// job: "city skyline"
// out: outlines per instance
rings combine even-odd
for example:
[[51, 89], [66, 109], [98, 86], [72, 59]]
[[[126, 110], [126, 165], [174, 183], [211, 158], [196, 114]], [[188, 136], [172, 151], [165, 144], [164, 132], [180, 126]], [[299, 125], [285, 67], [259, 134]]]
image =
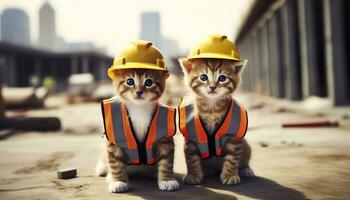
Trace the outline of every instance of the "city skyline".
[[30, 21], [29, 17], [26, 12], [20, 9], [14, 8], [8, 8], [3, 11], [0, 16], [0, 26], [1, 31], [0, 38], [1, 40], [9, 43], [13, 43], [19, 45], [29, 46], [31, 45], [30, 36], [30, 31], [29, 27], [30, 25]]
[[[117, 2], [110, 0], [103, 0], [103, 3], [96, 1], [82, 1], [50, 0], [49, 3], [54, 7], [56, 15], [56, 23], [57, 35], [61, 36], [68, 42], [77, 42], [90, 41], [99, 46], [105, 46], [108, 54], [113, 55], [124, 45], [128, 42], [139, 38], [140, 26], [140, 15], [144, 12], [159, 12], [161, 19], [161, 30], [162, 34], [176, 41], [179, 45], [179, 49], [183, 52], [188, 51], [192, 44], [208, 34], [217, 32], [225, 34], [230, 38], [234, 38], [235, 34], [238, 30], [241, 22], [248, 11], [253, 0], [244, 1], [243, 3], [237, 0], [232, 1], [224, 0], [220, 4], [213, 4], [209, 1], [193, 2], [189, 2], [182, 0], [175, 2], [160, 3], [160, 0], [152, 0], [147, 2], [134, 0]], [[33, 0], [29, 2], [24, 0], [2, 0], [0, 7], [0, 12], [9, 7], [17, 7], [27, 12], [31, 20], [30, 26], [32, 43], [37, 43], [38, 39], [38, 11], [41, 5], [47, 1], [41, 0]], [[227, 18], [229, 12], [231, 17]]]

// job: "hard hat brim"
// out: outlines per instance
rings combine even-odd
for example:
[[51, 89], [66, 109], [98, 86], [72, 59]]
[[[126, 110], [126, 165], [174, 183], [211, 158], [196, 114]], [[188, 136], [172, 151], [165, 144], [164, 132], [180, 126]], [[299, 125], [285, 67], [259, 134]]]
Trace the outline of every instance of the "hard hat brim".
[[168, 69], [165, 67], [160, 67], [156, 65], [142, 63], [138, 63], [134, 62], [136, 63], [128, 63], [121, 65], [115, 66], [111, 66], [108, 70], [108, 77], [112, 79], [113, 81], [114, 77], [114, 73], [113, 72], [117, 70], [128, 69], [145, 69], [156, 70], [168, 72]]
[[189, 56], [186, 58], [190, 60], [192, 59], [201, 58], [209, 58], [224, 59], [238, 61], [244, 61], [238, 58], [234, 58], [234, 57], [222, 54], [212, 53], [203, 53], [199, 55]]

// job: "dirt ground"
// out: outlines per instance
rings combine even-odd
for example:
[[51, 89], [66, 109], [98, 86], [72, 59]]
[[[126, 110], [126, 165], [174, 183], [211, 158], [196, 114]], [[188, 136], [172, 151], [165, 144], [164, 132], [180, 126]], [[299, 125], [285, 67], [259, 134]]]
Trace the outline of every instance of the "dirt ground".
[[[283, 109], [259, 102], [255, 97], [253, 102], [251, 96], [245, 95], [239, 97], [242, 104], [247, 105], [249, 114], [249, 129], [246, 137], [253, 150], [251, 166], [258, 177], [247, 179], [243, 179], [241, 184], [233, 186], [224, 186], [220, 184], [218, 177], [208, 177], [202, 186], [191, 186], [181, 185], [181, 189], [176, 192], [162, 192], [157, 189], [152, 167], [138, 166], [128, 168], [132, 189], [129, 193], [117, 194], [108, 193], [105, 179], [94, 175], [94, 168], [102, 149], [102, 123], [99, 103], [88, 103], [76, 105], [63, 105], [58, 96], [49, 100], [47, 109], [29, 111], [24, 114], [31, 116], [57, 116], [61, 118], [63, 126], [62, 132], [40, 132], [20, 133], [0, 141], [0, 199], [33, 199], [37, 200], [48, 199], [52, 200], [57, 199], [167, 199], [265, 199], [269, 200], [280, 199], [350, 199], [350, 129], [349, 108], [330, 109], [320, 112], [297, 112], [293, 110]], [[324, 119], [339, 120], [340, 124], [339, 128], [303, 128], [285, 129], [281, 128], [281, 123], [285, 122], [323, 120]], [[183, 139], [178, 133], [175, 137], [176, 144], [175, 171], [179, 180], [186, 170], [182, 151]], [[60, 180], [56, 178], [56, 169], [71, 168], [77, 168], [79, 177], [69, 180]], [[12, 112], [8, 115], [17, 115], [21, 114]]]

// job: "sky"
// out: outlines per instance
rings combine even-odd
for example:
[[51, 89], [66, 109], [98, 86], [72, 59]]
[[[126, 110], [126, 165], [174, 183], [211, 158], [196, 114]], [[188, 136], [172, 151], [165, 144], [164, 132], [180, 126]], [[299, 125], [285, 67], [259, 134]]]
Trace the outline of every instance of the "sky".
[[[143, 12], [159, 12], [161, 19], [161, 34], [167, 37], [176, 40], [181, 52], [187, 52], [195, 42], [199, 41], [208, 34], [219, 33], [226, 35], [233, 40], [251, 7], [253, 0], [172, 0], [174, 1], [166, 0], [48, 0], [55, 10], [57, 35], [64, 38], [68, 42], [78, 42], [91, 41], [97, 46], [106, 48], [108, 54], [113, 55], [124, 45], [130, 41], [139, 39], [140, 23], [140, 14]], [[7, 8], [20, 8], [27, 12], [30, 18], [31, 38], [33, 44], [37, 44], [38, 32], [38, 11], [40, 7], [46, 0], [0, 0], [0, 12]]]

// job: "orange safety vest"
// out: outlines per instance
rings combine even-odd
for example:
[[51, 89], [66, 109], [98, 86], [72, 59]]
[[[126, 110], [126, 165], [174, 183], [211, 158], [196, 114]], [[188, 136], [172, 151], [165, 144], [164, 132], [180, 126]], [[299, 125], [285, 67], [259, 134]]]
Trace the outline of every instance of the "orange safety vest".
[[175, 109], [158, 104], [152, 118], [148, 131], [146, 139], [144, 142], [138, 142], [132, 129], [131, 121], [128, 116], [127, 110], [125, 104], [121, 103], [117, 100], [112, 98], [113, 99], [107, 99], [102, 101], [102, 110], [104, 122], [105, 132], [108, 141], [121, 147], [128, 157], [129, 164], [154, 164], [155, 160], [156, 142], [165, 137], [170, 138], [176, 133], [175, 118], [176, 113]]
[[200, 116], [194, 114], [194, 105], [191, 101], [186, 103], [183, 99], [179, 107], [179, 121], [180, 131], [183, 135], [186, 141], [191, 141], [195, 143], [200, 152], [200, 156], [203, 158], [209, 158], [214, 155], [218, 156], [222, 156], [222, 150], [228, 138], [232, 137], [237, 138], [243, 138], [247, 130], [248, 122], [248, 118], [247, 113], [244, 107], [240, 105], [237, 101], [231, 98], [231, 104], [222, 123], [213, 135], [209, 135], [206, 131], [201, 121]]

